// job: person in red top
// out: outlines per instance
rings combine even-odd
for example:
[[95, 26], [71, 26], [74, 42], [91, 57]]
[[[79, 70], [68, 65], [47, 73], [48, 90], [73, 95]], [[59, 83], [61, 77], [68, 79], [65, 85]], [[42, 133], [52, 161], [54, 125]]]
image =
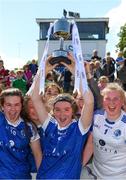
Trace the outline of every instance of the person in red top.
[[8, 74], [9, 71], [4, 68], [4, 63], [2, 59], [0, 59], [0, 84], [4, 84], [2, 85], [6, 87], [7, 83], [6, 85], [7, 82], [7, 78]]

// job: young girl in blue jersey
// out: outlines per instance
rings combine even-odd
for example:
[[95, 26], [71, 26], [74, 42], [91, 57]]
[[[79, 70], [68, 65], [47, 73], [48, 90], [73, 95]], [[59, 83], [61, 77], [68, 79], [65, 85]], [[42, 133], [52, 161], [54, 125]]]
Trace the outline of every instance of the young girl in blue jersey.
[[[92, 167], [93, 172], [98, 179], [126, 179], [126, 112], [123, 111], [122, 108], [125, 102], [125, 93], [121, 86], [119, 84], [115, 83], [108, 83], [107, 85], [102, 92], [103, 100], [103, 109], [99, 110], [97, 110], [94, 114], [94, 120], [93, 125], [92, 138], [91, 136], [87, 144], [91, 147], [93, 144], [93, 168]], [[88, 149], [90, 153], [92, 149]]]
[[[33, 105], [33, 103], [30, 97], [29, 96], [25, 96], [24, 99], [24, 103], [23, 116], [30, 122], [32, 121], [36, 127], [39, 135], [41, 136], [39, 137], [42, 137], [43, 130], [42, 131], [41, 123], [38, 118], [37, 112], [36, 111]], [[57, 96], [57, 95], [62, 92], [61, 91], [62, 89], [55, 83], [49, 83], [46, 85], [44, 97], [42, 97], [42, 99], [46, 105], [48, 112], [50, 109], [49, 104], [48, 104], [50, 99], [53, 97]], [[34, 158], [32, 153], [29, 153], [29, 160], [32, 174], [32, 178], [35, 178], [37, 170]], [[40, 143], [41, 141], [41, 150], [43, 146], [42, 145], [42, 138], [41, 138]]]
[[30, 150], [30, 146], [32, 150], [34, 155], [37, 167], [38, 168], [40, 164], [42, 157], [41, 149], [40, 147], [39, 136], [33, 125], [30, 123], [26, 123], [22, 117], [23, 96], [22, 95], [21, 90], [12, 88], [10, 89], [3, 90], [0, 96], [0, 102], [2, 110], [2, 112], [0, 112], [0, 179], [31, 179], [30, 171], [30, 167], [28, 161], [28, 157]]
[[[82, 165], [82, 155], [83, 149], [91, 123], [92, 119], [94, 99], [92, 94], [90, 90], [82, 94], [85, 102], [85, 104], [82, 110], [81, 116], [79, 120], [74, 119], [76, 112], [76, 103], [73, 97], [67, 94], [61, 94], [54, 98], [52, 109], [53, 115], [49, 114], [44, 104], [41, 100], [41, 95], [39, 95], [39, 88], [40, 74], [36, 74], [36, 80], [35, 85], [31, 95], [32, 100], [42, 126], [43, 132], [42, 136], [43, 146], [43, 159], [37, 174], [37, 179], [79, 179]], [[74, 66], [75, 66], [73, 58], [70, 56], [72, 64], [68, 65], [65, 63], [61, 63], [64, 65], [72, 72], [74, 72]], [[49, 64], [50, 57], [48, 57], [46, 65], [46, 73], [58, 65], [53, 65], [53, 66]]]

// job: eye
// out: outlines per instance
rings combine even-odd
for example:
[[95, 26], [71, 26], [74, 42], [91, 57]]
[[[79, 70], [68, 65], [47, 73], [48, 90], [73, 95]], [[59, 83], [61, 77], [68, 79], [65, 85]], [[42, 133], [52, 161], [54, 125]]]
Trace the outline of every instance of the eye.
[[60, 109], [55, 108], [54, 111], [59, 112], [60, 112]]
[[8, 108], [12, 106], [10, 104], [6, 104], [6, 108], [7, 106]]
[[71, 108], [65, 108], [65, 111], [68, 112], [69, 112]]

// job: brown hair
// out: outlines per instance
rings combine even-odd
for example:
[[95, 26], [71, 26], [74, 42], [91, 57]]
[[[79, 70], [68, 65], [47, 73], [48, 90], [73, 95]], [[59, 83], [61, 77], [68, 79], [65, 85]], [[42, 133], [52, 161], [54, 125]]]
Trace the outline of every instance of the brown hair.
[[48, 83], [45, 88], [45, 92], [46, 92], [48, 88], [53, 87], [57, 88], [58, 92], [61, 93], [62, 93], [62, 88], [59, 88], [61, 87], [57, 84], [53, 82], [49, 83]]
[[98, 81], [98, 83], [101, 82], [108, 83], [109, 81], [108, 77], [106, 76], [101, 76]]
[[23, 95], [21, 91], [22, 90], [20, 90], [17, 88], [9, 88], [4, 90], [3, 90], [0, 95], [0, 105], [3, 106], [5, 98], [5, 97], [10, 96], [19, 96], [21, 99], [21, 103], [23, 106]]

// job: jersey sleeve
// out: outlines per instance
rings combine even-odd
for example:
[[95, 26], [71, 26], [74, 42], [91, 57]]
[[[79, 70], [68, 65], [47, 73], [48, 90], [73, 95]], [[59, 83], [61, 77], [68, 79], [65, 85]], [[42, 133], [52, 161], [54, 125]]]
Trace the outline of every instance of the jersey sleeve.
[[28, 122], [28, 126], [30, 129], [31, 134], [30, 138], [30, 142], [32, 142], [38, 140], [40, 137], [37, 131], [37, 129], [33, 124], [29, 123]]

